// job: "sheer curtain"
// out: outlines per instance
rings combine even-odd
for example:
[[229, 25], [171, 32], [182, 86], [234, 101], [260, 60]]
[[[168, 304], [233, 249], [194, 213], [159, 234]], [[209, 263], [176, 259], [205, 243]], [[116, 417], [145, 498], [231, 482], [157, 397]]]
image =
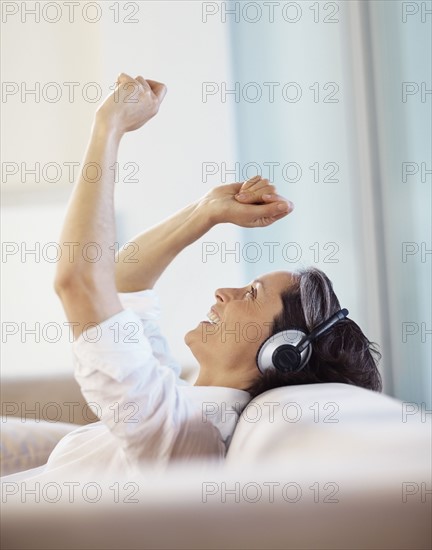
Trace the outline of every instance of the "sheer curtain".
[[431, 207], [431, 136], [430, 121], [431, 107], [430, 40], [430, 2], [350, 2], [283, 3], [254, 10], [241, 3], [231, 3], [232, 12], [225, 15], [231, 29], [232, 75], [226, 90], [238, 92], [226, 95], [226, 102], [235, 102], [239, 159], [245, 177], [253, 174], [254, 168], [277, 184], [284, 194], [296, 204], [294, 213], [279, 223], [262, 231], [260, 238], [248, 230], [243, 231], [241, 247], [247, 278], [275, 269], [291, 270], [308, 265], [316, 265], [329, 275], [342, 305], [359, 324], [370, 339], [380, 344], [383, 357], [381, 365], [385, 392], [404, 400], [430, 406], [431, 308]]

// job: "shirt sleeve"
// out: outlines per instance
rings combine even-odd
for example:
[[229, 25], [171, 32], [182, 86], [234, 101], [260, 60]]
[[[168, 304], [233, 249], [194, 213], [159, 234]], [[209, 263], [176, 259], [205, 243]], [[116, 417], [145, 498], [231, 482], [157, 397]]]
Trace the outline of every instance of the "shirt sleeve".
[[157, 460], [159, 464], [169, 461], [178, 442], [188, 438], [189, 433], [193, 434], [191, 454], [200, 455], [200, 440], [208, 441], [203, 454], [221, 454], [220, 432], [216, 427], [202, 421], [202, 410], [182, 393], [182, 386], [178, 384], [177, 374], [161, 362], [154, 352], [144, 330], [135, 330], [142, 322], [143, 310], [139, 315], [130, 309], [126, 309], [99, 324], [89, 328], [72, 344], [75, 376], [87, 401], [97, 412], [100, 419], [117, 439], [125, 454], [126, 458], [134, 463], [138, 460]]
[[[128, 293], [119, 293], [118, 295], [124, 309], [132, 309], [140, 319], [144, 333], [148, 340], [155, 356], [159, 361], [163, 365], [170, 368], [176, 375], [179, 383], [183, 384], [187, 383], [180, 379], [181, 371], [181, 366], [172, 354], [166, 339], [160, 331], [159, 322], [161, 310], [159, 297], [157, 293], [153, 288], [141, 291]], [[131, 333], [135, 330], [132, 324], [129, 328]]]

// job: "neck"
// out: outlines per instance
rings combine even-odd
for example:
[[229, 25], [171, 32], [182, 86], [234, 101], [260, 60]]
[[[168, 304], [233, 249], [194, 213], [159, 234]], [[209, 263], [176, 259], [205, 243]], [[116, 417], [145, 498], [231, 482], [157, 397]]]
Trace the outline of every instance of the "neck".
[[198, 377], [194, 385], [197, 386], [214, 386], [229, 387], [244, 390], [251, 385], [255, 378], [254, 375], [258, 374], [258, 370], [256, 368], [256, 374], [250, 364], [242, 368], [239, 364], [235, 369], [231, 368], [224, 369], [215, 365], [210, 366], [200, 362], [200, 369]]

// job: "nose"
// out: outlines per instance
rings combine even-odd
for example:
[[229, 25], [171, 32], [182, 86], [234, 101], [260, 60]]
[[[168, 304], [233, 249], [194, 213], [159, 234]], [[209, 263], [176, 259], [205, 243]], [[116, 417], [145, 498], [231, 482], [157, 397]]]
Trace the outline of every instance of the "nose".
[[222, 288], [218, 288], [220, 289], [216, 289], [215, 294], [216, 301], [221, 302], [225, 302], [229, 299], [225, 291], [229, 289]]
[[245, 289], [237, 288], [220, 288], [215, 291], [215, 297], [217, 301], [222, 302], [226, 302], [232, 299], [234, 299], [239, 298], [242, 293]]

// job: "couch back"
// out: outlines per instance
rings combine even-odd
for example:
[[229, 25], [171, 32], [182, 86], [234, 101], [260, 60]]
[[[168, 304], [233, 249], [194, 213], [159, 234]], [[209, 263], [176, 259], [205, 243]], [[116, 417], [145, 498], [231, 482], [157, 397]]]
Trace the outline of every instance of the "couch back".
[[350, 463], [356, 461], [364, 468], [373, 463], [375, 470], [380, 463], [383, 471], [393, 467], [407, 466], [407, 473], [410, 467], [424, 467], [431, 463], [430, 435], [431, 425], [430, 416], [422, 406], [402, 402], [389, 396], [347, 384], [327, 383], [283, 387], [274, 389], [259, 395], [250, 402], [241, 415], [227, 454], [227, 464], [245, 464], [282, 463], [300, 466], [306, 461], [313, 463], [341, 464], [344, 460]]

